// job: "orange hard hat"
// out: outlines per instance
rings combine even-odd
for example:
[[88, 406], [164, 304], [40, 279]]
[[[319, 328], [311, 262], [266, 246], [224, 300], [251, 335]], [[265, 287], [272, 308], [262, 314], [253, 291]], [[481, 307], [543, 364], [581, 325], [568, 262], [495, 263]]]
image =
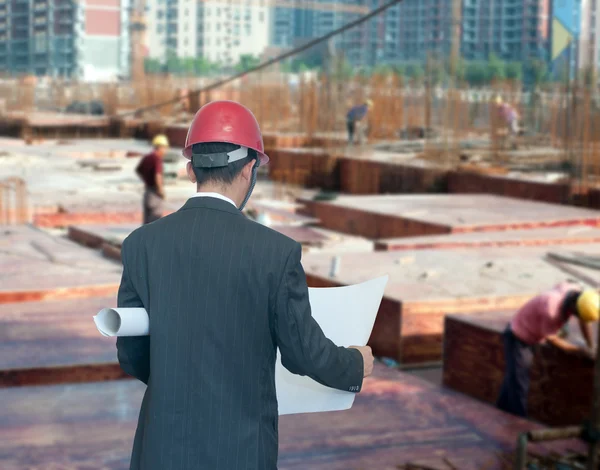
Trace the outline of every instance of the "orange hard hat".
[[229, 143], [256, 150], [261, 165], [265, 164], [270, 160], [264, 152], [264, 148], [262, 136], [257, 120], [250, 110], [235, 101], [213, 101], [203, 106], [196, 114], [188, 130], [183, 155], [188, 159], [192, 159], [192, 145], [200, 143], [220, 142]]

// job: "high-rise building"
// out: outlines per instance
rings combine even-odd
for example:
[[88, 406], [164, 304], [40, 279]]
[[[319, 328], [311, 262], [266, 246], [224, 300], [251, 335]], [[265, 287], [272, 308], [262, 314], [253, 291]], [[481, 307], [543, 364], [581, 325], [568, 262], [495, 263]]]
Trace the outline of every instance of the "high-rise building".
[[128, 73], [129, 48], [127, 30], [127, 0], [0, 0], [0, 70], [10, 74], [34, 74], [40, 76], [68, 77], [86, 80], [111, 80]]
[[265, 0], [227, 1], [222, 2], [193, 0], [150, 0], [148, 6], [148, 27], [146, 35], [149, 57], [166, 62], [170, 56], [181, 58], [192, 58], [203, 57], [212, 62], [228, 65], [236, 64], [242, 55], [260, 56], [269, 45], [271, 21], [270, 17], [271, 9]]
[[[408, 0], [399, 5], [397, 28], [398, 40], [397, 51], [395, 59], [400, 62], [424, 62], [429, 54], [441, 57], [449, 57], [451, 45], [451, 37], [450, 33], [452, 21], [451, 14], [452, 0]], [[394, 32], [388, 27], [388, 34]]]
[[549, 0], [490, 0], [486, 2], [482, 2], [475, 0], [464, 0], [462, 14], [463, 35], [462, 40], [462, 56], [468, 60], [486, 60], [492, 53], [504, 61], [524, 62], [531, 59], [548, 60], [550, 33], [550, 9]]
[[[270, 42], [273, 46], [281, 48], [293, 48], [325, 35], [357, 19], [368, 11], [364, 0], [332, 0], [323, 2], [308, 2], [301, 8], [294, 8], [292, 4], [281, 6], [274, 5], [273, 10]], [[337, 51], [342, 51], [349, 62], [359, 66], [367, 53], [366, 48], [366, 37], [364, 27], [359, 27], [350, 30], [332, 39], [332, 44]]]

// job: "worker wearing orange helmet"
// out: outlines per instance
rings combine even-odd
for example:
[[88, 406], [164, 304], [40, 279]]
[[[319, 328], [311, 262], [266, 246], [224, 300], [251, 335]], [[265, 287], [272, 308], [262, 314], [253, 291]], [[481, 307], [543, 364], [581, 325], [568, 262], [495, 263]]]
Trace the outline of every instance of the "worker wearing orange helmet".
[[[516, 416], [527, 417], [527, 401], [529, 385], [529, 373], [533, 359], [533, 346], [543, 342], [547, 342], [565, 351], [593, 358], [595, 355], [591, 329], [591, 323], [599, 320], [600, 297], [598, 291], [590, 289], [582, 290], [574, 283], [564, 282], [534, 297], [519, 309], [505, 331], [503, 336], [506, 362], [505, 376], [497, 403], [497, 407]], [[558, 334], [572, 316], [577, 317], [581, 332], [588, 348], [580, 348], [561, 338]]]
[[143, 337], [120, 337], [117, 342], [119, 362], [124, 371], [147, 384], [133, 449], [130, 469], [157, 470], [173, 469], [182, 470], [275, 470], [277, 466], [278, 442], [278, 414], [275, 384], [275, 366], [278, 349], [283, 367], [296, 374], [309, 376], [323, 385], [350, 392], [360, 392], [363, 378], [372, 372], [373, 358], [369, 347], [342, 348], [332, 343], [312, 318], [305, 275], [301, 263], [301, 248], [298, 243], [244, 216], [241, 211], [252, 193], [258, 167], [268, 162], [258, 124], [252, 113], [240, 104], [229, 101], [216, 101], [201, 107], [190, 126], [183, 153], [188, 160], [187, 172], [197, 191], [180, 210], [133, 232], [122, 245], [123, 275], [118, 298], [119, 307], [144, 307], [149, 313], [151, 335]]

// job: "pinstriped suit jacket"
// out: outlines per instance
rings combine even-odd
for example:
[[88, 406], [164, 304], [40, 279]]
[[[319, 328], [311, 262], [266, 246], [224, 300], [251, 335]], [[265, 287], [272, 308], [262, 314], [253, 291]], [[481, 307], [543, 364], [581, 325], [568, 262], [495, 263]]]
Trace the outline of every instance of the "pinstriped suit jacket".
[[294, 373], [309, 376], [323, 384], [338, 389], [356, 391], [362, 387], [363, 363], [360, 351], [337, 347], [327, 339], [311, 316], [305, 275], [300, 263], [301, 249], [298, 243], [245, 217], [230, 203], [216, 198], [204, 197], [190, 199], [179, 211], [136, 230], [123, 242], [122, 253], [124, 269], [118, 297], [118, 307], [145, 307], [149, 313], [151, 336], [119, 338], [117, 344], [119, 362], [124, 371], [147, 384], [135, 436], [130, 469], [139, 470], [269, 470], [277, 468], [278, 438], [278, 415], [274, 375], [277, 346], [281, 352], [283, 366]]

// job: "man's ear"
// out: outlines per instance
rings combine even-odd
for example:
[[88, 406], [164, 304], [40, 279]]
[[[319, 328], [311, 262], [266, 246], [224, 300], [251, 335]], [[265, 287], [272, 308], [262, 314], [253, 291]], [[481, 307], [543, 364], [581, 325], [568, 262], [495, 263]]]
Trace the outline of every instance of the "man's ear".
[[187, 162], [186, 169], [188, 177], [192, 184], [197, 182], [197, 180], [196, 176], [193, 170], [192, 164], [191, 162]]
[[246, 164], [243, 169], [241, 173], [244, 179], [250, 180], [252, 176], [252, 171], [255, 164], [255, 160], [252, 160], [252, 161]]

